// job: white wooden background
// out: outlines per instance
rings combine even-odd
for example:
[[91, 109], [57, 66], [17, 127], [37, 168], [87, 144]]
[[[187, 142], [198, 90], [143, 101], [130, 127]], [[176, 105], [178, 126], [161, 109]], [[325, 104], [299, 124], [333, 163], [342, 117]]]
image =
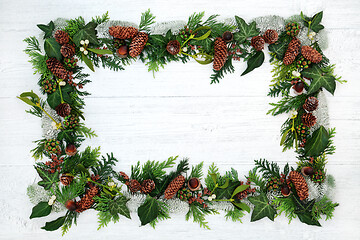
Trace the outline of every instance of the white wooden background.
[[[332, 62], [337, 64], [337, 73], [350, 81], [344, 85], [338, 85], [335, 96], [328, 95], [331, 124], [337, 127], [336, 143], [337, 153], [329, 158], [328, 170], [337, 180], [336, 200], [341, 204], [336, 210], [334, 219], [327, 222], [321, 221], [323, 228], [304, 225], [296, 219], [290, 226], [282, 215], [273, 223], [267, 219], [253, 223], [249, 223], [250, 215], [245, 216], [242, 224], [227, 222], [220, 215], [207, 217], [212, 230], [200, 229], [198, 225], [184, 220], [184, 216], [175, 216], [170, 220], [160, 223], [155, 231], [147, 226], [141, 227], [136, 215], [130, 220], [125, 219], [97, 232], [96, 214], [91, 210], [81, 214], [78, 223], [63, 239], [108, 239], [112, 238], [139, 239], [228, 239], [232, 238], [253, 239], [360, 239], [359, 223], [360, 175], [359, 155], [360, 125], [359, 72], [360, 2], [356, 0], [310, 1], [306, 0], [238, 1], [234, 0], [220, 1], [193, 0], [171, 1], [104, 1], [92, 0], [82, 1], [0, 0], [0, 36], [0, 216], [0, 239], [60, 239], [60, 232], [46, 232], [40, 229], [46, 221], [58, 217], [52, 214], [51, 218], [28, 220], [32, 206], [26, 195], [26, 187], [33, 182], [36, 175], [32, 165], [34, 161], [28, 151], [35, 146], [32, 141], [41, 138], [40, 119], [25, 113], [27, 106], [14, 97], [32, 89], [39, 93], [37, 84], [38, 76], [32, 75], [33, 71], [23, 50], [26, 45], [21, 40], [32, 35], [38, 36], [40, 31], [35, 24], [46, 23], [59, 17], [72, 18], [82, 15], [88, 20], [107, 11], [112, 19], [139, 22], [140, 14], [149, 7], [157, 17], [157, 21], [184, 20], [193, 12], [205, 10], [207, 16], [217, 13], [224, 17], [241, 16], [247, 20], [259, 16], [273, 14], [285, 17], [299, 13], [302, 9], [308, 16], [324, 9], [323, 23], [329, 35], [329, 47], [325, 52]], [[295, 163], [295, 154], [290, 151], [282, 153], [279, 143], [279, 128], [287, 116], [272, 117], [265, 114], [269, 108], [268, 103], [273, 100], [266, 96], [271, 76], [269, 63], [244, 77], [239, 77], [246, 64], [236, 64], [236, 74], [227, 75], [220, 84], [210, 86], [211, 67], [192, 62], [185, 65], [178, 63], [170, 64], [153, 78], [144, 65], [139, 62], [121, 72], [99, 69], [90, 75], [93, 82], [85, 87], [92, 95], [86, 98], [86, 125], [97, 131], [98, 138], [87, 142], [83, 145], [102, 146], [102, 153], [113, 152], [120, 161], [117, 168], [129, 172], [131, 164], [139, 160], [162, 160], [174, 155], [189, 157], [192, 165], [204, 161], [207, 168], [213, 161], [224, 171], [234, 166], [242, 176], [253, 166], [253, 159], [265, 158], [282, 164], [286, 162]]]

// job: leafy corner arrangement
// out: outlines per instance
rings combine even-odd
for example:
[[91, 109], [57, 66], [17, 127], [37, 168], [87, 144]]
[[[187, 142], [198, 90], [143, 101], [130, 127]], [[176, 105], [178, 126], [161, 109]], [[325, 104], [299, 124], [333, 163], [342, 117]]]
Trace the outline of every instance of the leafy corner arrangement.
[[[346, 82], [334, 74], [334, 68], [321, 50], [322, 11], [309, 18], [302, 13], [285, 20], [278, 16], [259, 17], [249, 23], [237, 16], [233, 19], [219, 21], [217, 15], [212, 15], [204, 21], [204, 12], [191, 15], [187, 22], [178, 22], [155, 24], [154, 17], [149, 10], [142, 14], [139, 25], [118, 21], [110, 21], [107, 13], [86, 23], [83, 17], [69, 20], [59, 19], [46, 25], [37, 25], [43, 32], [43, 38], [29, 37], [24, 40], [29, 46], [24, 50], [30, 57], [35, 73], [40, 75], [39, 83], [42, 99], [32, 91], [22, 93], [18, 98], [32, 107], [27, 112], [41, 118], [44, 138], [36, 141], [36, 147], [32, 150], [33, 156], [37, 161], [34, 166], [41, 180], [28, 187], [28, 194], [34, 205], [30, 218], [44, 217], [53, 212], [67, 211], [63, 216], [46, 223], [41, 229], [52, 231], [61, 228], [64, 235], [76, 221], [80, 214], [89, 209], [97, 210], [99, 229], [112, 221], [117, 223], [122, 218], [131, 218], [130, 212], [136, 212], [142, 225], [150, 224], [153, 228], [160, 221], [170, 218], [170, 213], [184, 213], [186, 220], [192, 219], [202, 227], [209, 228], [206, 215], [224, 211], [226, 219], [240, 222], [246, 212], [251, 213], [251, 222], [266, 218], [273, 220], [282, 213], [291, 221], [298, 217], [301, 222], [321, 227], [319, 220], [332, 218], [336, 204], [330, 200], [330, 191], [334, 186], [334, 178], [326, 173], [327, 156], [334, 153], [333, 138], [336, 130], [328, 127], [322, 113], [325, 109], [323, 90], [334, 94], [336, 83]], [[222, 174], [214, 164], [209, 167], [207, 174], [203, 175], [203, 163], [189, 166], [188, 159], [178, 160], [175, 156], [163, 161], [150, 161], [132, 166], [130, 174], [114, 171], [117, 160], [112, 154], [100, 157], [100, 148], [86, 147], [84, 151], [77, 151], [85, 138], [97, 137], [94, 131], [84, 125], [84, 96], [90, 95], [83, 88], [89, 81], [89, 75], [83, 72], [84, 67], [77, 65], [80, 61], [93, 71], [100, 66], [117, 71], [139, 59], [154, 73], [171, 61], [187, 62], [193, 59], [201, 64], [212, 64], [214, 72], [211, 76], [211, 83], [218, 83], [225, 73], [234, 72], [233, 61], [243, 60], [247, 65], [244, 75], [261, 66], [264, 61], [264, 47], [268, 47], [273, 76], [268, 96], [281, 98], [277, 103], [271, 103], [272, 108], [267, 114], [275, 115], [286, 113], [290, 115], [281, 128], [281, 145], [285, 151], [294, 148], [298, 158], [297, 167], [290, 167], [288, 163], [282, 169], [275, 163], [263, 159], [255, 160], [255, 167], [241, 180], [234, 168]]]

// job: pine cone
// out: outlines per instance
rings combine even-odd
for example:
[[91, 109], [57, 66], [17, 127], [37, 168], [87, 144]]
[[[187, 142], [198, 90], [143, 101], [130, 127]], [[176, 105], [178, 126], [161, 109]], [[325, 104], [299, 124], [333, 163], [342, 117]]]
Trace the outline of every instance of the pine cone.
[[70, 115], [71, 109], [70, 105], [66, 103], [62, 103], [58, 105], [55, 109], [58, 115], [62, 117], [66, 117], [66, 116]]
[[93, 197], [94, 197], [98, 194], [99, 190], [98, 190], [97, 186], [92, 186], [91, 188], [87, 190], [85, 195], [83, 196], [79, 202], [76, 202], [76, 212], [80, 213], [88, 209], [92, 206], [94, 202]]
[[145, 46], [148, 40], [148, 36], [147, 34], [143, 32], [139, 32], [133, 39], [130, 45], [129, 55], [132, 57], [136, 57], [137, 56], [141, 53]]
[[46, 63], [48, 68], [54, 75], [60, 79], [67, 80], [68, 78], [72, 78], [70, 76], [70, 74], [56, 58], [50, 58], [46, 60]]
[[316, 97], [308, 97], [310, 98], [306, 99], [304, 104], [303, 107], [306, 111], [311, 112], [317, 109], [319, 101], [318, 100]]
[[128, 39], [133, 38], [138, 34], [138, 30], [136, 28], [132, 27], [114, 26], [110, 27], [109, 28], [109, 34], [115, 38], [122, 39]]
[[260, 51], [264, 49], [265, 41], [263, 38], [264, 37], [258, 36], [254, 36], [251, 40], [251, 44], [253, 48], [257, 51]]
[[322, 56], [317, 50], [312, 48], [313, 47], [308, 46], [304, 46], [301, 48], [301, 52], [304, 57], [308, 60], [309, 60], [313, 63], [318, 63], [322, 60]]
[[216, 38], [214, 45], [214, 57], [213, 68], [215, 71], [219, 71], [224, 65], [227, 59], [228, 54], [227, 47], [225, 42], [222, 38], [218, 37], [219, 38]]
[[68, 43], [69, 41], [69, 36], [67, 32], [61, 30], [57, 30], [54, 35], [55, 39], [59, 44], [63, 45]]
[[139, 182], [137, 180], [133, 179], [132, 179], [129, 184], [128, 186], [130, 191], [133, 192], [133, 193], [138, 191], [141, 190], [141, 186]]
[[71, 184], [72, 181], [74, 177], [66, 174], [62, 174], [62, 176], [60, 178], [61, 183], [66, 186], [70, 184]]
[[61, 47], [60, 51], [62, 55], [66, 58], [71, 58], [75, 53], [75, 47], [73, 45], [69, 44], [65, 44]]
[[294, 62], [294, 61], [296, 57], [299, 53], [299, 49], [301, 44], [299, 40], [297, 38], [293, 38], [290, 42], [289, 44], [283, 60], [283, 61], [285, 65], [289, 65]]
[[316, 123], [316, 117], [311, 113], [304, 113], [302, 116], [302, 122], [305, 126], [310, 127], [314, 126]]
[[122, 172], [119, 172], [120, 177], [125, 181], [129, 181], [129, 177], [126, 173]]
[[297, 195], [300, 197], [300, 200], [304, 200], [309, 197], [309, 192], [307, 184], [303, 176], [299, 173], [295, 171], [291, 171], [289, 175], [289, 178], [294, 185], [296, 190]]
[[181, 175], [179, 175], [179, 176], [172, 180], [165, 190], [164, 194], [165, 199], [171, 199], [184, 184], [185, 182], [185, 177]]
[[145, 180], [144, 180], [141, 187], [141, 192], [145, 194], [147, 194], [154, 190], [155, 188], [155, 182], [153, 180], [149, 179]]
[[175, 40], [171, 40], [173, 41], [169, 41], [167, 45], [166, 49], [170, 54], [175, 55], [179, 53], [180, 49], [180, 45], [179, 41]]
[[276, 30], [275, 30], [270, 29], [266, 30], [263, 36], [264, 39], [266, 43], [271, 44], [275, 43], [278, 39], [278, 34]]

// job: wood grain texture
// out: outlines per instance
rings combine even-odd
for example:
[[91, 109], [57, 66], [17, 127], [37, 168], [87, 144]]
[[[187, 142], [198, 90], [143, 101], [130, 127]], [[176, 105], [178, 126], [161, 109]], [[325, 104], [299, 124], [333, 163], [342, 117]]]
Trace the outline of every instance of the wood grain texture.
[[[33, 88], [38, 94], [37, 79], [23, 51], [25, 44], [21, 40], [27, 37], [40, 34], [35, 24], [46, 23], [59, 17], [72, 18], [81, 15], [87, 20], [108, 11], [112, 19], [139, 22], [141, 12], [149, 8], [157, 17], [157, 21], [184, 20], [195, 11], [206, 11], [206, 15], [219, 14], [224, 18], [238, 15], [248, 20], [255, 17], [273, 14], [285, 17], [304, 11], [308, 16], [324, 9], [323, 23], [329, 36], [329, 47], [325, 52], [331, 62], [337, 64], [336, 72], [350, 82], [338, 86], [334, 97], [327, 93], [331, 124], [337, 128], [335, 143], [338, 152], [329, 158], [328, 171], [337, 181], [336, 199], [340, 204], [332, 221], [322, 222], [324, 228], [310, 227], [295, 220], [290, 226], [282, 215], [273, 223], [267, 220], [250, 223], [250, 215], [245, 216], [242, 224], [226, 222], [222, 216], [209, 216], [208, 220], [212, 230], [203, 230], [191, 222], [186, 222], [183, 216], [175, 216], [170, 220], [160, 223], [156, 231], [147, 226], [141, 227], [136, 215], [130, 220], [125, 219], [98, 232], [95, 211], [87, 211], [81, 215], [77, 225], [63, 239], [100, 239], [123, 238], [146, 239], [226, 239], [233, 238], [256, 239], [360, 239], [359, 221], [360, 209], [357, 204], [360, 200], [360, 166], [358, 158], [360, 154], [360, 106], [358, 74], [359, 70], [360, 2], [356, 0], [335, 1], [283, 0], [242, 2], [231, 0], [225, 2], [200, 0], [168, 1], [72, 1], [68, 0], [56, 1], [27, 0], [7, 1], [1, 0], [0, 5], [0, 55], [0, 200], [0, 239], [60, 239], [60, 232], [45, 232], [39, 229], [46, 220], [56, 219], [57, 214], [45, 219], [28, 220], [32, 206], [26, 195], [26, 185], [33, 183], [37, 173], [32, 168], [33, 161], [29, 150], [35, 146], [32, 141], [41, 138], [41, 120], [23, 112], [28, 108], [14, 97]], [[282, 166], [285, 162], [296, 163], [295, 154], [290, 151], [282, 153], [279, 143], [279, 129], [287, 116], [272, 117], [265, 114], [269, 107], [267, 103], [275, 100], [266, 96], [271, 76], [269, 62], [244, 77], [239, 77], [246, 64], [238, 63], [234, 74], [226, 76], [219, 85], [210, 85], [211, 68], [192, 62], [187, 64], [171, 63], [153, 77], [142, 63], [136, 63], [121, 72], [99, 69], [90, 75], [93, 82], [85, 88], [93, 94], [86, 98], [86, 125], [94, 129], [100, 137], [85, 141], [84, 146], [102, 146], [102, 153], [113, 152], [120, 161], [116, 168], [128, 171], [136, 161], [161, 160], [173, 155], [189, 157], [192, 164], [204, 161], [206, 169], [213, 161], [224, 171], [233, 166], [243, 176], [253, 167], [253, 159], [264, 158], [279, 162]]]

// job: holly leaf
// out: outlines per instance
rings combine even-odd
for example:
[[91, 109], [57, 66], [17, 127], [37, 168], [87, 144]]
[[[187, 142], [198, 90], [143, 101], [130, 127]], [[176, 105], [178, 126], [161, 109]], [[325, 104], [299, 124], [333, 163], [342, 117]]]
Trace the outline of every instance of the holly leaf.
[[98, 25], [94, 22], [89, 22], [89, 23], [85, 25], [83, 29], [79, 30], [73, 37], [73, 40], [75, 44], [79, 47], [80, 45], [80, 41], [83, 40], [89, 40], [90, 43], [97, 45], [99, 44], [96, 34], [97, 34], [97, 31], [95, 29], [97, 26]]
[[40, 229], [43, 229], [47, 231], [54, 231], [61, 227], [64, 223], [66, 218], [66, 216], [62, 216], [64, 217], [60, 217], [55, 220], [50, 222], [46, 222], [45, 226], [44, 226]]
[[274, 218], [276, 214], [276, 210], [269, 204], [269, 201], [266, 195], [262, 192], [259, 196], [253, 197], [249, 197], [248, 199], [251, 203], [255, 205], [255, 207], [253, 211], [251, 217], [251, 222], [259, 220], [265, 217], [267, 217], [271, 220], [274, 221]]
[[216, 197], [217, 199], [221, 199], [225, 198], [226, 199], [230, 199], [232, 196], [232, 194], [235, 190], [240, 184], [240, 182], [238, 181], [229, 181], [229, 183], [227, 187], [225, 188], [217, 188], [215, 191]]
[[321, 88], [323, 87], [333, 95], [336, 87], [335, 78], [332, 74], [325, 72], [319, 67], [315, 64], [313, 67], [303, 70], [301, 73], [304, 77], [312, 79], [308, 92], [308, 94], [311, 94], [316, 92]]
[[60, 60], [62, 59], [62, 55], [60, 51], [61, 47], [59, 43], [54, 39], [56, 38], [46, 38], [44, 42], [44, 49], [47, 55], [52, 58], [58, 58], [56, 59]]
[[44, 39], [49, 38], [52, 36], [52, 32], [54, 31], [55, 27], [55, 26], [53, 22], [54, 21], [50, 21], [48, 25], [40, 24], [36, 25], [45, 33], [44, 38]]
[[287, 49], [288, 43], [290, 42], [286, 41], [282, 41], [284, 42], [278, 42], [274, 44], [270, 44], [268, 47], [269, 51], [273, 52], [275, 55], [277, 59], [282, 60]]
[[147, 197], [147, 198], [143, 204], [138, 208], [138, 215], [140, 219], [141, 223], [141, 225], [145, 225], [156, 219], [159, 214], [159, 207], [156, 199], [155, 199], [151, 197]]
[[305, 154], [308, 156], [319, 156], [326, 148], [329, 142], [329, 134], [327, 130], [322, 126], [319, 128], [318, 128], [306, 142], [305, 147]]
[[254, 21], [249, 25], [241, 18], [237, 16], [235, 16], [235, 18], [239, 31], [239, 32], [234, 35], [234, 39], [239, 43], [240, 43], [244, 42], [247, 38], [251, 37], [256, 36], [260, 33], [259, 32], [256, 27], [256, 22]]
[[42, 169], [38, 167], [35, 167], [35, 168], [42, 180], [38, 182], [38, 185], [43, 186], [45, 190], [49, 190], [53, 184], [59, 181], [59, 172], [56, 171], [55, 173], [49, 173], [49, 172]]
[[31, 215], [30, 214], [30, 219], [35, 218], [43, 217], [49, 215], [51, 213], [52, 207], [52, 206], [47, 203], [49, 202], [40, 202], [35, 206], [33, 207]]
[[257, 51], [255, 55], [248, 59], [247, 63], [247, 67], [246, 70], [240, 75], [242, 76], [250, 72], [256, 68], [260, 67], [263, 64], [264, 60], [264, 53], [261, 51]]
[[121, 196], [116, 199], [110, 202], [109, 203], [109, 210], [111, 214], [111, 215], [115, 215], [120, 214], [130, 219], [131, 219], [130, 215], [130, 211], [126, 205], [126, 203], [130, 200], [125, 197], [126, 196]]

